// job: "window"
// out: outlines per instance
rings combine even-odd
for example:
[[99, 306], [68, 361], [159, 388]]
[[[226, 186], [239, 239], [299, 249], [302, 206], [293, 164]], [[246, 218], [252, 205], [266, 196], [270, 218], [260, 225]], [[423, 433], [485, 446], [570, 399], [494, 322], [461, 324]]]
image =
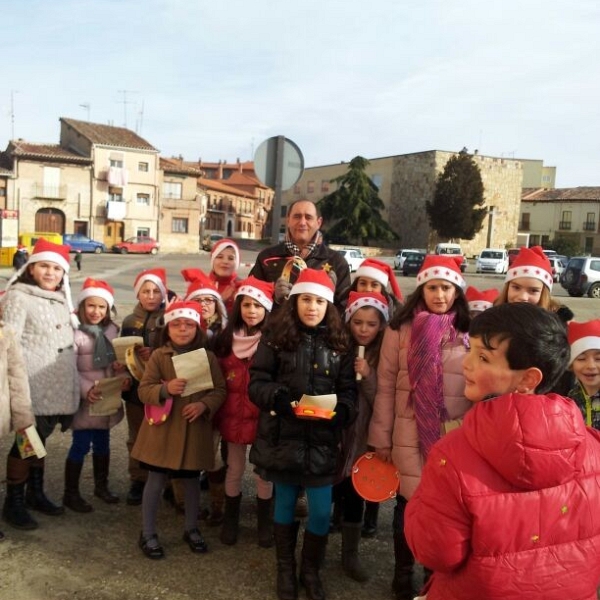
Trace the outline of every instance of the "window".
[[313, 181], [308, 181], [307, 184], [307, 194], [314, 193], [315, 186], [315, 182]]
[[149, 237], [150, 235], [150, 229], [148, 228], [138, 227], [136, 231], [136, 235], [139, 237]]
[[122, 188], [111, 188], [113, 187], [109, 188], [108, 197], [109, 202], [122, 202], [124, 201]]
[[585, 231], [595, 231], [596, 227], [595, 222], [595, 213], [593, 212], [588, 212], [586, 215], [586, 220], [583, 225], [584, 232]]
[[559, 223], [559, 229], [564, 230], [569, 230], [571, 229], [572, 219], [572, 212], [570, 211], [563, 211], [562, 214], [561, 220]]
[[301, 192], [301, 185], [297, 183], [294, 187], [294, 194], [300, 194]]
[[321, 183], [321, 192], [329, 192], [330, 183], [329, 180], [322, 180]]
[[115, 168], [123, 168], [123, 160], [110, 159], [109, 162], [109, 166]]
[[181, 199], [182, 195], [182, 184], [174, 182], [164, 182], [163, 187], [163, 194], [164, 198], [169, 199]]
[[378, 190], [381, 190], [382, 182], [382, 175], [378, 174], [375, 174], [371, 176], [371, 180], [373, 184], [377, 187]]
[[147, 162], [139, 162], [138, 165], [138, 171], [143, 172], [148, 172], [149, 170], [149, 163]]
[[188, 218], [175, 218], [175, 216], [172, 220], [172, 227], [171, 229], [173, 233], [188, 233]]
[[530, 213], [523, 213], [521, 219], [521, 224], [519, 228], [524, 231], [528, 231], [530, 228]]
[[148, 194], [142, 194], [138, 193], [136, 199], [137, 204], [140, 205], [150, 206], [150, 195]]
[[6, 188], [2, 187], [0, 187], [0, 197], [2, 197], [6, 196]]

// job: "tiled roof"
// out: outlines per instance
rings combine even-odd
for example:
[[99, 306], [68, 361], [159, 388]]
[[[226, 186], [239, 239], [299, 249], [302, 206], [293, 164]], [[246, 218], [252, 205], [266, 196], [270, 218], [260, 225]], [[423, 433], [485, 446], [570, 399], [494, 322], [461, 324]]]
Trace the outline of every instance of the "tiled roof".
[[155, 151], [159, 151], [149, 143], [134, 132], [125, 128], [99, 124], [67, 118], [60, 118], [60, 121], [71, 127], [87, 139], [94, 144], [104, 145], [119, 148], [127, 148]]
[[254, 197], [253, 195], [248, 193], [241, 189], [230, 186], [224, 183], [220, 180], [215, 180], [202, 178], [198, 178], [198, 184], [208, 189], [221, 192], [230, 194], [242, 197]]
[[91, 159], [66, 149], [57, 144], [37, 144], [31, 143], [21, 140], [12, 140], [7, 149], [7, 153], [11, 154], [18, 157], [40, 159], [48, 159], [58, 161], [91, 164]]
[[160, 157], [160, 169], [166, 172], [183, 174], [201, 178], [204, 173], [198, 166], [198, 163], [187, 162], [176, 158], [166, 158]]
[[246, 172], [242, 173], [236, 172], [232, 173], [229, 178], [225, 180], [229, 185], [233, 185], [250, 186], [263, 188], [268, 189], [254, 174], [253, 170], [247, 173]]
[[568, 201], [572, 202], [581, 201], [600, 201], [600, 187], [583, 186], [581, 187], [568, 188], [546, 189], [543, 188], [535, 189], [530, 188], [522, 190], [522, 202], [547, 202]]

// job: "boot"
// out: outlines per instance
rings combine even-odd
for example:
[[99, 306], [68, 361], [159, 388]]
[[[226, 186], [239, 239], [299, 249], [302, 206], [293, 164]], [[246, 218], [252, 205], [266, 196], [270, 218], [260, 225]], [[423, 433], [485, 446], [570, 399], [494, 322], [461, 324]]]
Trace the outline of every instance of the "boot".
[[95, 486], [94, 491], [94, 495], [109, 504], [119, 503], [119, 497], [108, 489], [108, 479], [110, 459], [110, 455], [101, 455], [93, 454], [93, 467]]
[[258, 546], [265, 548], [269, 548], [273, 546], [273, 528], [272, 507], [272, 499], [265, 499], [257, 498], [257, 519], [258, 541]]
[[333, 500], [333, 509], [332, 514], [330, 520], [330, 524], [329, 533], [340, 533], [342, 526], [342, 515], [343, 511], [342, 504], [342, 499], [338, 498]]
[[145, 485], [145, 481], [132, 480], [130, 485], [130, 489], [127, 495], [126, 500], [126, 504], [132, 506], [141, 505], [143, 493]]
[[220, 536], [220, 540], [223, 544], [230, 545], [236, 544], [238, 536], [239, 528], [240, 505], [242, 496], [240, 492], [239, 496], [233, 497], [225, 495], [225, 507]]
[[29, 478], [27, 482], [26, 494], [25, 498], [28, 508], [39, 511], [49, 516], [58, 516], [64, 514], [64, 507], [53, 503], [52, 501], [48, 499], [44, 492], [44, 458], [36, 459], [32, 463], [29, 470]]
[[79, 484], [83, 463], [79, 463], [67, 458], [65, 465], [65, 488], [63, 498], [63, 505], [76, 512], [83, 513], [87, 513], [93, 511], [93, 506], [80, 496]]
[[366, 501], [366, 505], [363, 522], [362, 533], [362, 537], [367, 538], [373, 538], [377, 533], [377, 528], [379, 507], [379, 503], [376, 502]]
[[300, 577], [300, 582], [306, 589], [306, 593], [309, 600], [325, 600], [325, 594], [322, 583], [319, 576], [320, 569], [324, 561], [328, 535], [316, 535], [307, 530], [304, 532], [304, 539], [301, 558]]
[[223, 514], [225, 498], [224, 483], [220, 482], [209, 481], [210, 512], [210, 513], [206, 521], [208, 526], [219, 526], [223, 521]]
[[276, 552], [277, 568], [277, 596], [279, 600], [297, 600], [298, 596], [298, 581], [296, 575], [296, 561], [295, 554], [298, 534], [299, 522], [295, 522], [289, 525], [285, 525], [274, 523], [273, 527]]
[[37, 528], [38, 524], [30, 515], [25, 506], [25, 483], [28, 477], [29, 471], [29, 461], [18, 457], [8, 456], [6, 470], [6, 496], [3, 508], [2, 516], [6, 522], [17, 529], [32, 530]]
[[414, 561], [414, 557], [410, 549], [407, 544], [403, 531], [399, 532], [394, 531], [394, 545], [395, 565], [394, 578], [392, 584], [392, 589], [395, 595], [395, 600], [412, 600], [416, 594], [412, 581]]
[[361, 523], [351, 523], [343, 522], [341, 531], [342, 533], [342, 564], [344, 572], [347, 576], [359, 582], [366, 582], [369, 578], [367, 573], [360, 564], [358, 551], [361, 537]]

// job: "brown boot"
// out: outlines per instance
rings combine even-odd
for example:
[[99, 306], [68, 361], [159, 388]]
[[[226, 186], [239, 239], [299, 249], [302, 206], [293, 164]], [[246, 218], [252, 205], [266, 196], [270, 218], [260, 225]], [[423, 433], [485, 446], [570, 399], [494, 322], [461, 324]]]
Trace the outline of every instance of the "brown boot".
[[119, 503], [119, 497], [108, 489], [108, 479], [110, 459], [109, 455], [104, 455], [104, 456], [93, 454], [93, 468], [95, 484], [94, 495], [109, 504]]
[[342, 564], [344, 572], [347, 576], [359, 582], [366, 582], [369, 578], [367, 573], [360, 563], [359, 554], [359, 548], [361, 536], [361, 523], [354, 523], [342, 522]]
[[309, 600], [326, 600], [325, 592], [320, 577], [319, 573], [324, 561], [328, 535], [317, 535], [305, 530], [301, 559], [300, 577], [299, 578], [300, 582], [306, 589], [306, 593]]
[[49, 516], [58, 516], [64, 514], [64, 507], [54, 503], [45, 495], [44, 488], [44, 479], [45, 463], [43, 458], [33, 458], [30, 466], [25, 498], [27, 507], [40, 512]]
[[297, 600], [298, 596], [298, 582], [296, 572], [296, 559], [295, 554], [298, 534], [299, 522], [295, 522], [289, 525], [285, 525], [274, 523], [274, 536], [276, 552], [277, 568], [277, 596], [279, 600]]
[[80, 495], [79, 484], [83, 463], [79, 463], [67, 458], [65, 465], [65, 488], [63, 498], [63, 505], [76, 512], [83, 513], [88, 513], [93, 511], [93, 507]]

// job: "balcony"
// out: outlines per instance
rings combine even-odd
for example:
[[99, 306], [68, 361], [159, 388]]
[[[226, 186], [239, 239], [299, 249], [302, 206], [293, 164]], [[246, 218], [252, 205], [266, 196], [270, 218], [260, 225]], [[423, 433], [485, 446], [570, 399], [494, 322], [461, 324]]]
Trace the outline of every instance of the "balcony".
[[596, 231], [596, 226], [595, 222], [593, 222], [587, 221], [583, 223], [583, 231]]
[[559, 230], [566, 231], [570, 231], [572, 227], [572, 223], [569, 219], [569, 221], [560, 221], [558, 226]]
[[56, 200], [65, 200], [67, 195], [67, 186], [65, 185], [52, 186], [34, 183], [32, 186], [31, 197], [34, 198]]

